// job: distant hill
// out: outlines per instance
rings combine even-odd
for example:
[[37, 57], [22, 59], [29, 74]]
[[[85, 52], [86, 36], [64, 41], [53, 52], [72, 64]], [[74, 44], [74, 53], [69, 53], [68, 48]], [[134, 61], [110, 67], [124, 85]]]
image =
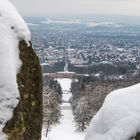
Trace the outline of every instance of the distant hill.
[[61, 20], [59, 19], [63, 20], [66, 19], [64, 20], [73, 19], [73, 20], [78, 19], [84, 21], [89, 21], [93, 20], [91, 21], [102, 22], [112, 22], [125, 24], [136, 25], [140, 25], [140, 16], [136, 16], [120, 15], [115, 15], [99, 14], [88, 14], [83, 15], [78, 15], [66, 16], [56, 17], [42, 16], [38, 17], [37, 15], [37, 17], [33, 16], [27, 17], [26, 15], [24, 18], [26, 22], [40, 23], [40, 22], [45, 20], [46, 19], [51, 18], [59, 20], [57, 19]]

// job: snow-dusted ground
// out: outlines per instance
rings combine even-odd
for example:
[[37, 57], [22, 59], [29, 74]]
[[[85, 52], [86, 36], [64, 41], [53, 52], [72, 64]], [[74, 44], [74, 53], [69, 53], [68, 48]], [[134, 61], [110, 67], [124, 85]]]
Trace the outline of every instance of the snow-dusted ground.
[[57, 79], [58, 83], [59, 82], [61, 86], [63, 91], [68, 90], [66, 91], [70, 91], [71, 87], [72, 79], [64, 78], [62, 79]]
[[66, 78], [62, 79], [57, 79], [57, 80], [60, 84], [62, 88], [63, 94], [63, 100], [64, 102], [68, 102], [70, 98], [72, 95], [70, 91], [71, 89], [71, 85], [72, 79], [69, 79]]
[[140, 132], [140, 83], [133, 86], [131, 86], [127, 88], [120, 89], [112, 92], [107, 96], [104, 103], [102, 107], [99, 111], [93, 118], [87, 132], [85, 140], [127, 140], [135, 136], [137, 132]]
[[18, 46], [19, 40], [25, 40], [27, 43], [30, 39], [30, 31], [29, 31], [27, 26], [22, 18], [18, 13], [15, 7], [7, 0], [0, 0], [0, 140], [6, 140], [5, 135], [2, 131], [3, 128], [8, 120], [10, 120], [13, 114], [13, 110], [17, 105], [19, 101], [18, 98], [19, 98], [19, 94], [17, 84], [16, 76], [19, 69], [21, 65], [21, 62], [19, 58], [19, 53]]
[[[68, 94], [69, 95], [65, 96], [67, 94], [63, 94], [63, 98], [64, 102], [61, 106], [61, 111], [63, 116], [61, 117], [60, 122], [60, 123], [52, 127], [50, 132], [49, 133], [48, 138], [45, 137], [45, 134], [42, 138], [42, 140], [84, 140], [84, 133], [79, 133], [75, 131], [76, 127], [75, 129], [75, 124], [73, 118], [72, 110], [70, 105], [69, 103], [65, 103], [65, 101], [67, 102], [71, 96], [71, 94], [72, 93], [68, 92]], [[58, 81], [61, 85], [63, 91], [70, 91], [71, 85], [72, 80], [70, 79], [57, 79]]]

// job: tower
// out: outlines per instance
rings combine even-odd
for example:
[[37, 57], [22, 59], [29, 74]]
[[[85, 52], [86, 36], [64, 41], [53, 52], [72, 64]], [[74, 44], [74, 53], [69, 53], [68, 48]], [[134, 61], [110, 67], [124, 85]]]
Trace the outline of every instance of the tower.
[[64, 62], [65, 60], [64, 72], [67, 72], [68, 70], [68, 58], [67, 49], [66, 36], [64, 36], [64, 43], [63, 41], [64, 45], [64, 60], [65, 58]]

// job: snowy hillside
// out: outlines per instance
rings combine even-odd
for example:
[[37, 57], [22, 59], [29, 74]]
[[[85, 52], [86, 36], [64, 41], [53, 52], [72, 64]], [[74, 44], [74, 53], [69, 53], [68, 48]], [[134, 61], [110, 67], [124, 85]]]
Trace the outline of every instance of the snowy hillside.
[[61, 115], [60, 123], [51, 127], [49, 133], [47, 137], [46, 137], [45, 133], [46, 135], [46, 128], [43, 128], [42, 140], [83, 140], [84, 138], [84, 133], [77, 132], [75, 131], [76, 129], [74, 121], [74, 117], [72, 111], [71, 106], [69, 102], [69, 98], [70, 99], [72, 95], [70, 91], [71, 87], [72, 79], [69, 79], [65, 78], [63, 79], [57, 79], [57, 80], [60, 84], [62, 88], [63, 94], [63, 102], [61, 106], [61, 111], [62, 117]]
[[4, 127], [6, 122], [12, 117], [13, 109], [13, 108], [17, 106], [19, 94], [18, 91], [16, 79], [16, 75], [21, 64], [19, 57], [18, 44], [19, 40], [25, 40], [28, 44], [28, 40], [30, 40], [30, 33], [24, 21], [18, 13], [14, 6], [7, 0], [0, 0], [0, 61], [0, 110], [0, 140], [6, 140], [4, 133], [2, 131], [3, 127]]
[[102, 107], [92, 120], [89, 128], [88, 129], [87, 134], [85, 140], [127, 140], [131, 138], [131, 137], [135, 137], [136, 133], [140, 132], [140, 116], [139, 118], [140, 112], [140, 84], [139, 84], [126, 88], [117, 90], [110, 93], [106, 98], [104, 103]]

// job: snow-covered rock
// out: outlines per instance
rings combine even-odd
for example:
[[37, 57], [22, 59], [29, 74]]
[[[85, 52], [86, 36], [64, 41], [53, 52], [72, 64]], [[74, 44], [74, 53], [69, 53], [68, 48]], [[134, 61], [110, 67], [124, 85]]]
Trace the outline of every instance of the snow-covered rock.
[[3, 127], [4, 127], [6, 122], [11, 118], [13, 113], [13, 109], [17, 106], [19, 94], [16, 76], [19, 69], [21, 65], [21, 60], [20, 62], [19, 55], [18, 44], [20, 40], [24, 40], [28, 43], [30, 39], [30, 32], [24, 21], [18, 13], [14, 6], [7, 0], [0, 0], [0, 140], [6, 140], [5, 135], [2, 131]]
[[131, 137], [135, 137], [135, 136], [139, 131], [140, 133], [140, 84], [139, 84], [126, 88], [117, 90], [110, 93], [106, 98], [104, 103], [102, 107], [99, 111], [93, 118], [89, 127], [86, 135], [85, 140], [127, 140], [131, 138]]
[[28, 42], [31, 38], [31, 35], [29, 30], [23, 19], [19, 14], [15, 7], [8, 1], [10, 0], [0, 0], [0, 22], [1, 24], [6, 26], [7, 28], [8, 30], [8, 28], [13, 30], [15, 34], [16, 37], [18, 37], [18, 39], [23, 40], [25, 40], [27, 44]]

